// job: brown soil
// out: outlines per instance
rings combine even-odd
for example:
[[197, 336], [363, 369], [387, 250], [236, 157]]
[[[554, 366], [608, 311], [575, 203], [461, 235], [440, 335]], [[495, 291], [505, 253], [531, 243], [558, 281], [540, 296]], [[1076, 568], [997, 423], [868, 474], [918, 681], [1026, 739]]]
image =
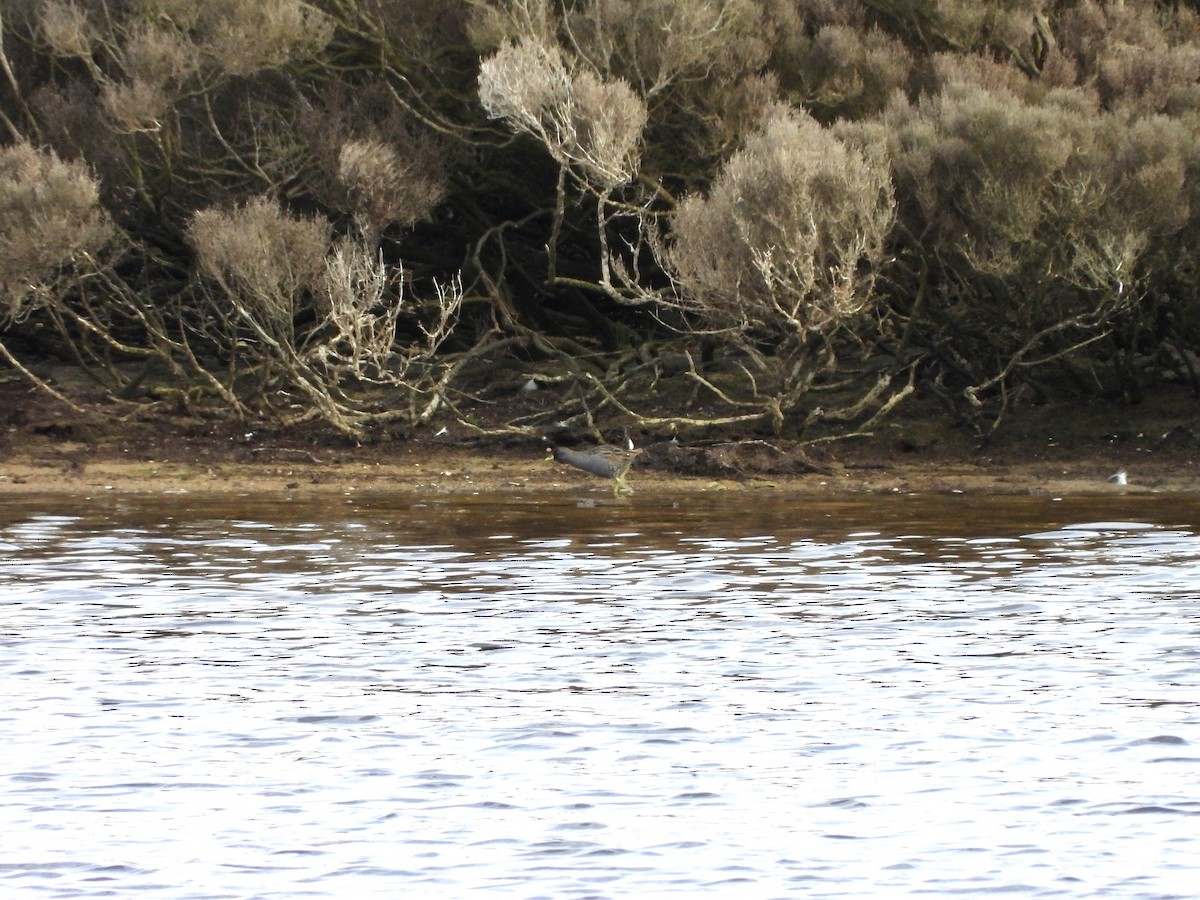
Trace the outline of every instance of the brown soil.
[[[1183, 390], [1167, 387], [1137, 406], [1100, 403], [1026, 407], [1013, 412], [998, 435], [984, 447], [968, 428], [950, 423], [942, 408], [912, 403], [897, 419], [881, 426], [870, 436], [805, 445], [731, 434], [701, 442], [677, 443], [634, 433], [643, 451], [628, 479], [637, 491], [759, 490], [802, 493], [903, 491], [1073, 494], [1112, 491], [1200, 491], [1200, 427], [1193, 431], [1198, 401]], [[0, 374], [0, 495], [35, 492], [290, 492], [405, 491], [447, 493], [543, 490], [604, 491], [605, 482], [548, 460], [542, 446], [533, 439], [480, 438], [453, 422], [440, 423], [413, 436], [357, 444], [318, 428], [285, 431], [178, 416], [82, 415], [14, 376]], [[1106, 481], [1117, 469], [1128, 469], [1129, 484], [1122, 487]]]

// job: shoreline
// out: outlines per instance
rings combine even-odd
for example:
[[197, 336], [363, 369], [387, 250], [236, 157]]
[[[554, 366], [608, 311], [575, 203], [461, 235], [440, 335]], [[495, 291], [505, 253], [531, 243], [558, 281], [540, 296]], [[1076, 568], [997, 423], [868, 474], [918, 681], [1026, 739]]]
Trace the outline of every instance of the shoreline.
[[[1161, 390], [1138, 404], [1090, 403], [1030, 405], [1014, 409], [1005, 426], [983, 447], [971, 430], [928, 401], [916, 401], [870, 435], [808, 443], [724, 431], [672, 441], [649, 430], [632, 434], [642, 450], [627, 479], [635, 493], [769, 492], [798, 497], [889, 493], [1035, 495], [1162, 493], [1200, 495], [1200, 427], [1195, 427], [1198, 399], [1179, 387]], [[610, 482], [547, 459], [542, 440], [503, 434], [484, 438], [448, 420], [406, 435], [382, 433], [362, 444], [312, 425], [290, 429], [169, 415], [113, 417], [79, 414], [29, 386], [0, 379], [0, 496], [95, 493], [146, 494], [185, 491], [199, 495], [284, 494], [321, 496], [366, 491], [440, 495], [558, 491], [592, 497], [611, 496]], [[1128, 484], [1116, 485], [1107, 479], [1120, 469], [1128, 471]]]
[[[0, 497], [35, 494], [157, 494], [185, 492], [203, 495], [258, 494], [329, 495], [364, 491], [445, 495], [484, 493], [562, 492], [607, 496], [609, 482], [534, 455], [510, 451], [499, 454], [444, 446], [431, 454], [402, 446], [391, 454], [379, 451], [350, 453], [348, 459], [320, 458], [320, 454], [278, 448], [268, 460], [258, 461], [207, 454], [202, 458], [125, 458], [66, 444], [35, 454], [22, 452], [0, 455]], [[1031, 495], [1065, 494], [1200, 493], [1200, 472], [1192, 461], [1147, 460], [1130, 471], [1127, 485], [1107, 481], [1114, 469], [1092, 456], [1073, 459], [1011, 463], [956, 460], [828, 463], [824, 471], [799, 474], [744, 473], [678, 474], [647, 467], [630, 470], [629, 482], [636, 493], [766, 492], [799, 497], [891, 493]]]

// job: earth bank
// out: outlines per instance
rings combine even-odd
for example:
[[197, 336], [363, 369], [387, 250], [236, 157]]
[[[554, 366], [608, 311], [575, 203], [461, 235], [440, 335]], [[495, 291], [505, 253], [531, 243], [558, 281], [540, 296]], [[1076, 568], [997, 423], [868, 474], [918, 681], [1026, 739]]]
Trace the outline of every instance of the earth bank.
[[[381, 435], [371, 443], [356, 444], [328, 430], [312, 426], [284, 430], [156, 412], [153, 416], [79, 412], [14, 376], [0, 379], [0, 495], [35, 492], [134, 492], [339, 493], [357, 491], [407, 491], [437, 494], [494, 491], [560, 490], [606, 496], [608, 483], [548, 460], [537, 436], [483, 436], [453, 420], [409, 435]], [[808, 444], [730, 432], [695, 441], [633, 431], [632, 438], [644, 450], [629, 476], [635, 491], [776, 491], [798, 493], [910, 491], [914, 492], [1069, 493], [1200, 490], [1200, 432], [1194, 429], [1197, 399], [1181, 388], [1166, 386], [1135, 406], [1098, 402], [1024, 406], [1016, 410], [988, 443], [933, 405], [915, 402], [868, 435]], [[1129, 472], [1126, 486], [1107, 481], [1118, 469]]]

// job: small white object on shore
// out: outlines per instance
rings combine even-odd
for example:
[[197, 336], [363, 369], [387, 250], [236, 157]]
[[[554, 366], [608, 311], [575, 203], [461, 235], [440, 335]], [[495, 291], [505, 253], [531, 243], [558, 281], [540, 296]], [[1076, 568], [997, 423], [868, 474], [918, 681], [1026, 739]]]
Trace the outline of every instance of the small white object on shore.
[[1119, 485], [1125, 485], [1128, 483], [1126, 470], [1122, 469], [1111, 476], [1107, 479], [1109, 482]]

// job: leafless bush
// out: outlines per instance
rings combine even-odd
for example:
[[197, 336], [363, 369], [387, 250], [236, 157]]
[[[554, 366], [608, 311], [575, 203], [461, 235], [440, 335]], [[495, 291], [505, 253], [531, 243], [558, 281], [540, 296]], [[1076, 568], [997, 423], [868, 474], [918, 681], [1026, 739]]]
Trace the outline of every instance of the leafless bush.
[[85, 11], [78, 5], [70, 0], [47, 0], [40, 13], [40, 28], [42, 37], [57, 55], [64, 57], [86, 58], [90, 56], [95, 38], [95, 33]]
[[[603, 161], [599, 177], [602, 183], [621, 183], [632, 166], [617, 161], [636, 148], [635, 167], [646, 151], [654, 153], [653, 167], [676, 172], [681, 165], [703, 167], [724, 156], [755, 126], [768, 102], [777, 98], [774, 73], [767, 70], [773, 28], [758, 0], [720, 0], [714, 3], [691, 0], [651, 0], [635, 3], [617, 0], [562, 5], [556, 15], [544, 0], [509, 0], [481, 7], [473, 27], [487, 53], [530, 42], [559, 57], [577, 96], [595, 93], [579, 81], [582, 73], [590, 73], [608, 94], [580, 110], [583, 120], [606, 125], [595, 141], [583, 143], [583, 149]], [[524, 127], [517, 129], [537, 135], [548, 146], [553, 145], [535, 131]], [[525, 109], [537, 109], [535, 98], [529, 97]], [[642, 105], [654, 109], [653, 117], [641, 113]], [[613, 139], [616, 145], [606, 152], [604, 148]], [[529, 53], [532, 66], [540, 63]]]
[[[888, 111], [887, 128], [907, 233], [920, 236], [925, 270], [947, 267], [953, 274], [940, 292], [921, 297], [926, 333], [953, 333], [952, 365], [970, 381], [965, 396], [979, 406], [991, 392], [1003, 416], [1010, 380], [1028, 374], [1041, 365], [1068, 358], [1111, 333], [1120, 321], [1138, 318], [1151, 287], [1174, 263], [1173, 242], [1189, 220], [1189, 161], [1195, 136], [1184, 122], [1160, 116], [1144, 117], [1129, 107], [1104, 113], [1085, 91], [1050, 91], [1039, 105], [1005, 91], [961, 83], [914, 107], [899, 101]], [[915, 325], [909, 334], [920, 341]]]
[[830, 114], [856, 119], [883, 109], [893, 93], [906, 85], [914, 63], [913, 55], [900, 41], [876, 29], [865, 31], [845, 25], [831, 25], [823, 28], [813, 37], [795, 36], [786, 44], [787, 54], [778, 59], [782, 70], [786, 74], [782, 86], [800, 100]]
[[327, 15], [313, 5], [296, 0], [212, 0], [202, 5], [203, 13], [199, 20], [202, 47], [216, 60], [223, 70], [233, 75], [249, 75], [261, 70], [276, 68], [294, 60], [309, 58], [324, 48], [332, 36], [332, 23]]
[[971, 88], [1031, 99], [1044, 92], [1041, 84], [1032, 81], [1017, 67], [991, 57], [942, 52], [933, 54], [929, 57], [928, 66], [936, 87], [936, 93], [962, 93]]
[[632, 179], [637, 168], [642, 131], [646, 122], [646, 106], [627, 84], [619, 81], [606, 82], [587, 69], [571, 73], [559, 48], [532, 37], [504, 46], [480, 65], [479, 98], [491, 117], [504, 120], [513, 130], [533, 135], [562, 166], [576, 166], [588, 180], [605, 190]]
[[[457, 324], [462, 302], [462, 287], [457, 278], [447, 284], [434, 283], [434, 302], [426, 304], [427, 316], [411, 298], [405, 298], [405, 272], [388, 267], [378, 254], [372, 256], [364, 243], [354, 239], [339, 239], [326, 259], [318, 301], [327, 331], [311, 355], [325, 367], [329, 378], [340, 379], [348, 377], [362, 383], [402, 388], [409, 403], [408, 416], [411, 422], [423, 421], [439, 407], [454, 368], [448, 364], [440, 374], [434, 361]], [[416, 322], [420, 337], [407, 343], [397, 343], [398, 330], [406, 318]]]
[[[428, 316], [405, 298], [402, 271], [388, 266], [363, 238], [343, 238], [331, 245], [328, 225], [323, 221], [289, 215], [265, 197], [233, 210], [206, 210], [196, 214], [188, 230], [200, 270], [207, 280], [204, 294], [209, 310], [205, 336], [221, 345], [233, 368], [227, 390], [236, 395], [242, 373], [252, 375], [257, 390], [256, 407], [286, 419], [316, 414], [346, 433], [358, 436], [365, 425], [392, 417], [421, 422], [437, 409], [449, 382], [451, 366], [438, 367], [433, 359], [457, 322], [462, 287], [435, 285], [434, 313]], [[380, 412], [359, 394], [364, 385], [380, 385], [400, 392], [408, 402], [399, 409]], [[418, 323], [423, 339], [397, 347], [399, 324], [404, 318]], [[289, 400], [297, 392], [305, 403]]]
[[688, 197], [681, 205], [673, 221], [673, 239], [665, 259], [679, 281], [680, 304], [714, 328], [744, 330], [763, 338], [828, 332], [858, 315], [869, 303], [873, 277], [892, 218], [891, 186], [886, 165], [850, 149], [804, 113], [781, 108], [722, 169], [707, 196]]
[[475, 51], [481, 55], [491, 54], [522, 37], [533, 37], [545, 43], [551, 42], [558, 26], [558, 21], [548, 0], [503, 0], [499, 3], [488, 0], [468, 0], [470, 15], [466, 24], [466, 33]]
[[1092, 0], [1084, 1], [1063, 11], [1059, 30], [1062, 52], [1075, 62], [1083, 80], [1095, 85], [1103, 103], [1112, 108], [1128, 106], [1144, 113], [1175, 111], [1200, 108], [1200, 48], [1196, 45], [1195, 14], [1182, 9], [1175, 14], [1175, 28], [1164, 27], [1171, 15], [1153, 4], [1096, 3]]
[[91, 266], [83, 258], [99, 249], [116, 236], [115, 228], [99, 204], [99, 187], [84, 165], [62, 161], [52, 152], [39, 152], [26, 143], [0, 148], [0, 301], [0, 318], [16, 319], [29, 310], [40, 285], [54, 281], [61, 272], [85, 273]]
[[564, 10], [562, 25], [572, 49], [584, 63], [608, 79], [620, 79], [632, 84], [641, 96], [651, 98], [676, 90], [700, 73], [718, 73], [721, 80], [738, 77], [764, 63], [769, 51], [765, 36], [761, 5], [751, 0], [723, 0], [701, 3], [690, 0], [645, 0], [634, 4], [625, 0], [599, 0], [595, 3], [571, 5]]
[[347, 225], [368, 236], [379, 236], [391, 228], [408, 229], [423, 219], [447, 196], [450, 189], [447, 173], [463, 158], [461, 148], [444, 136], [436, 134], [409, 111], [397, 105], [391, 92], [383, 84], [373, 83], [357, 87], [333, 81], [300, 106], [291, 136], [297, 143], [298, 157], [306, 162], [296, 170], [296, 183], [341, 225]]
[[1200, 107], [1200, 92], [1196, 89], [1200, 78], [1200, 47], [1190, 44], [1185, 46], [1144, 48], [1125, 45], [1111, 47], [1099, 64], [1098, 85], [1102, 97], [1114, 104], [1130, 104], [1140, 109], [1157, 112]]
[[295, 346], [294, 324], [300, 302], [316, 285], [321, 274], [329, 238], [329, 224], [314, 218], [299, 218], [286, 215], [273, 201], [260, 197], [235, 210], [210, 209], [196, 213], [188, 230], [201, 272], [218, 283], [240, 316], [262, 337], [281, 342], [288, 348]]
[[388, 361], [393, 355], [397, 326], [402, 310], [402, 304], [391, 302], [390, 293], [403, 282], [402, 272], [391, 273], [380, 255], [372, 256], [361, 242], [351, 239], [339, 239], [327, 257], [315, 301], [332, 333], [317, 351], [317, 355], [343, 369], [353, 377], [365, 380], [378, 380], [388, 369]]
[[607, 186], [628, 182], [635, 176], [639, 161], [642, 135], [647, 119], [646, 105], [624, 81], [603, 81], [594, 73], [583, 69], [572, 80], [571, 126], [575, 136], [575, 150], [572, 154], [597, 183]]
[[182, 85], [201, 67], [201, 54], [175, 30], [149, 25], [141, 25], [132, 29], [122, 49], [122, 65], [126, 79], [105, 81], [100, 88], [101, 103], [117, 131], [123, 133], [157, 130], [176, 101]]
[[390, 225], [411, 226], [444, 196], [446, 187], [440, 173], [422, 164], [423, 159], [403, 156], [394, 147], [375, 139], [347, 140], [342, 146], [338, 155], [337, 175], [347, 194], [362, 231], [375, 237]]

